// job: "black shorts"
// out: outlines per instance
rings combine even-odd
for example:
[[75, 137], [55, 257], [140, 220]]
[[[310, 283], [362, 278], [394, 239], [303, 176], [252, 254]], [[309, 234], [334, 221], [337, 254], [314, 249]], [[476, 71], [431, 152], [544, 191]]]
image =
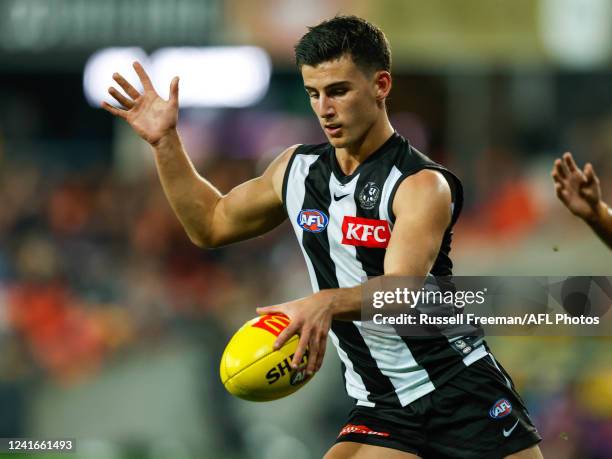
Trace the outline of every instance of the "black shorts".
[[473, 363], [451, 380], [435, 390], [402, 408], [392, 407], [374, 407], [356, 406], [352, 411], [336, 442], [349, 441], [391, 448], [415, 454], [425, 459], [499, 459], [537, 444], [542, 440], [530, 418], [524, 403], [516, 391], [510, 378], [502, 367], [489, 355]]

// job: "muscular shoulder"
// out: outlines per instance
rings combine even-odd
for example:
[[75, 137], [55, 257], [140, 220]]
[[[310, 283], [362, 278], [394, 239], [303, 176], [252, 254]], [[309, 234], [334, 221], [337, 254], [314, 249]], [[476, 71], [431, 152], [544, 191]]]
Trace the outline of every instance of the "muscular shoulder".
[[424, 169], [416, 173], [405, 178], [400, 184], [396, 192], [392, 205], [393, 212], [396, 218], [405, 214], [411, 214], [415, 215], [421, 212], [431, 212], [437, 214], [442, 218], [448, 217], [450, 223], [450, 208], [452, 202], [451, 189], [446, 179], [441, 172], [430, 169]]
[[296, 149], [301, 145], [297, 144], [286, 149], [275, 158], [269, 165], [263, 175], [263, 178], [270, 181], [276, 194], [282, 203], [282, 189], [285, 173], [291, 159]]

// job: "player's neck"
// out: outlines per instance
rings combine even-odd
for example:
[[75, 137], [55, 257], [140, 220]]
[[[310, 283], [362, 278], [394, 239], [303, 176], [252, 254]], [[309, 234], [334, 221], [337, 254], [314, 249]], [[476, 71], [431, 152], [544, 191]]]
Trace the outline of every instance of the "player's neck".
[[345, 148], [336, 148], [336, 156], [338, 163], [344, 174], [349, 175], [353, 173], [361, 163], [365, 161], [368, 157], [379, 149], [393, 134], [394, 130], [386, 116], [384, 116], [368, 131], [361, 141]]

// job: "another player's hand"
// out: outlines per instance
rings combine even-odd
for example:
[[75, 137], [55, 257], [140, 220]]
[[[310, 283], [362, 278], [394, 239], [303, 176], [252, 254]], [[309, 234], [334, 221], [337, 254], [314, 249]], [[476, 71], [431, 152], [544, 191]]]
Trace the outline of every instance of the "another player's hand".
[[566, 152], [561, 159], [556, 159], [551, 173], [555, 186], [555, 190], [558, 197], [569, 210], [575, 215], [587, 221], [593, 220], [597, 215], [598, 207], [601, 201], [601, 190], [599, 180], [595, 173], [591, 164], [587, 163], [583, 170], [579, 170], [570, 152]]
[[162, 138], [176, 127], [178, 118], [178, 89], [179, 77], [174, 77], [170, 85], [170, 97], [167, 101], [161, 98], [155, 90], [149, 77], [140, 63], [134, 62], [133, 66], [140, 80], [144, 90], [142, 95], [119, 73], [114, 73], [112, 77], [125, 92], [126, 96], [112, 86], [108, 90], [111, 96], [121, 104], [122, 108], [116, 108], [105, 102], [102, 103], [102, 107], [114, 115], [126, 120], [139, 136], [152, 145], [157, 144]]
[[278, 313], [282, 313], [288, 316], [291, 321], [288, 327], [280, 333], [274, 345], [275, 349], [279, 348], [295, 334], [300, 336], [299, 342], [291, 364], [293, 368], [297, 368], [307, 350], [308, 350], [308, 363], [306, 369], [307, 374], [311, 375], [321, 368], [326, 348], [328, 334], [331, 326], [332, 314], [330, 307], [331, 301], [329, 297], [329, 292], [325, 290], [307, 297], [278, 305], [256, 308], [259, 315]]

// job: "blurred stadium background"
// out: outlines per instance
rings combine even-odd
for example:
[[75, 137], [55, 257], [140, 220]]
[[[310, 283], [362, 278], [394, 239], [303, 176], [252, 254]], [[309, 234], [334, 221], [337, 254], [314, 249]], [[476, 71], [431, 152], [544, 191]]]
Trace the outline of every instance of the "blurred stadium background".
[[[285, 146], [322, 140], [292, 61], [292, 46], [308, 26], [338, 13], [360, 15], [381, 26], [393, 45], [394, 86], [389, 106], [395, 128], [419, 148], [458, 173], [467, 189], [465, 211], [455, 232], [454, 255], [456, 275], [612, 275], [612, 254], [556, 201], [549, 174], [553, 158], [570, 149], [580, 164], [590, 160], [600, 176], [605, 198], [612, 201], [612, 2], [605, 0], [310, 0], [105, 0], [0, 0], [0, 437], [76, 437], [79, 458], [313, 459], [320, 457], [333, 441], [349, 410], [334, 349], [329, 347], [323, 369], [311, 383], [289, 399], [256, 405], [227, 396], [218, 378], [218, 359], [230, 335], [262, 305], [273, 304], [308, 294], [308, 283], [302, 256], [287, 224], [263, 238], [227, 248], [203, 252], [190, 244], [165, 201], [147, 147], [125, 125], [89, 103], [84, 91], [84, 66], [95, 52], [110, 47], [140, 47], [149, 56], [161, 48], [180, 46], [260, 46], [271, 71], [260, 95], [242, 107], [187, 107], [180, 114], [180, 130], [198, 169], [223, 191], [257, 174]], [[612, 355], [610, 338], [571, 338], [492, 337], [489, 342], [518, 385], [544, 438], [544, 456], [557, 459], [600, 459], [612, 457]], [[202, 91], [233, 77], [218, 68], [202, 72]], [[114, 67], [94, 83], [106, 90]], [[154, 82], [162, 92], [170, 79]], [[189, 77], [173, 68], [160, 70]]]

